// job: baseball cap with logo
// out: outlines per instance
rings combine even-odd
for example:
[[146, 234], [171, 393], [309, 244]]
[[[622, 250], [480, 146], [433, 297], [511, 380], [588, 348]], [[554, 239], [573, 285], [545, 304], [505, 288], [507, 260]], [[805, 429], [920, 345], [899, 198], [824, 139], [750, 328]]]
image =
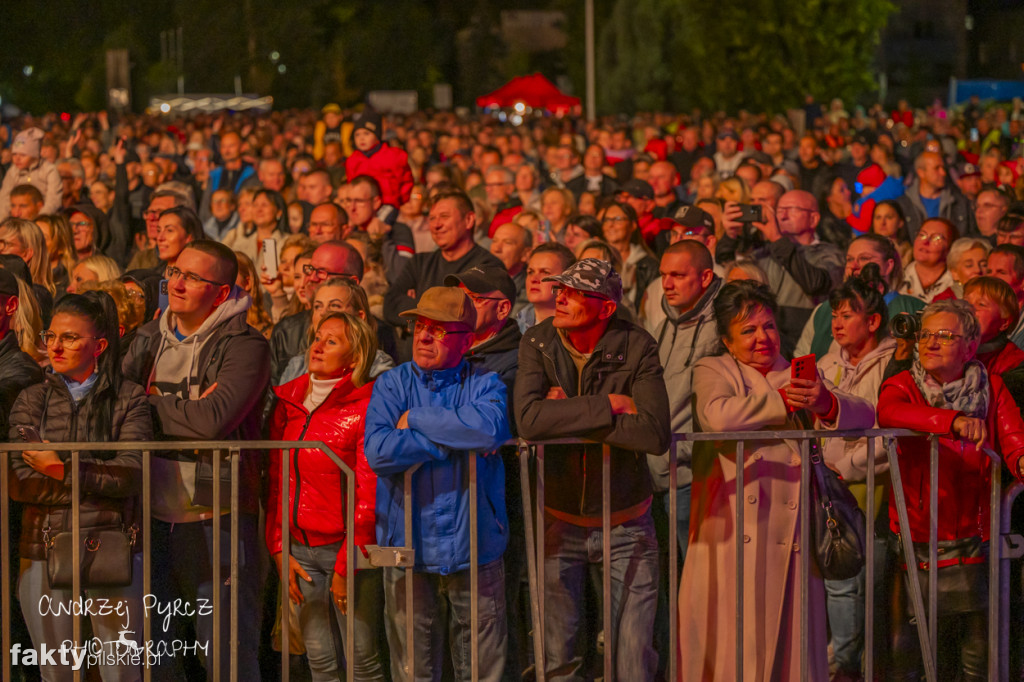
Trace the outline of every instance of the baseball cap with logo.
[[622, 294], [622, 282], [619, 275], [608, 262], [594, 258], [587, 258], [578, 261], [559, 275], [545, 277], [542, 281], [551, 281], [576, 290], [595, 293], [605, 297], [617, 303], [621, 302]]
[[670, 218], [674, 222], [688, 228], [695, 228], [702, 227], [708, 230], [711, 234], [715, 233], [714, 219], [711, 215], [699, 207], [690, 205], [683, 205], [676, 210]]
[[486, 269], [475, 265], [474, 267], [460, 273], [446, 276], [443, 283], [448, 287], [456, 287], [461, 284], [474, 294], [484, 294], [496, 291], [500, 292], [510, 302], [516, 301], [517, 293], [515, 283], [504, 268], [491, 267]]
[[441, 286], [428, 288], [422, 295], [416, 307], [410, 310], [399, 313], [403, 317], [423, 317], [436, 322], [451, 322], [458, 323], [469, 330], [474, 330], [476, 326], [476, 310], [470, 298], [458, 287]]

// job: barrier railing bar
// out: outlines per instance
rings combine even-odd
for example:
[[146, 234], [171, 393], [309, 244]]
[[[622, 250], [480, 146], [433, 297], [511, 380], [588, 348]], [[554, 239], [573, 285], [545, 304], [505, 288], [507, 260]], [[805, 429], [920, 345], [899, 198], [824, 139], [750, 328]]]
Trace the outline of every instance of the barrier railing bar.
[[[229, 455], [231, 483], [230, 490], [230, 529], [231, 537], [229, 578], [230, 582], [229, 649], [232, 654], [238, 650], [238, 585], [239, 577], [238, 573], [239, 521], [239, 484], [240, 450], [236, 448], [230, 448]], [[230, 682], [238, 682], [237, 656], [229, 655], [229, 676]]]
[[355, 630], [355, 602], [356, 594], [355, 581], [357, 560], [356, 555], [357, 550], [355, 542], [356, 534], [355, 516], [356, 494], [356, 478], [352, 475], [346, 476], [345, 522], [346, 533], [345, 544], [347, 572], [345, 577], [346, 589], [345, 635], [344, 650], [346, 666], [346, 680], [355, 680], [354, 644]]
[[604, 634], [604, 680], [615, 680], [613, 664], [613, 650], [617, 644], [617, 636], [613, 632], [612, 621], [611, 573], [611, 448], [606, 442], [602, 448], [602, 547], [603, 617], [602, 621]]
[[281, 530], [281, 552], [279, 560], [281, 624], [281, 682], [290, 682], [290, 618], [291, 614], [290, 595], [290, 520], [289, 507], [291, 486], [290, 481], [291, 460], [294, 455], [292, 449], [287, 450], [281, 448], [281, 481], [280, 488], [281, 506], [280, 510]]
[[537, 579], [537, 555], [532, 550], [535, 540], [534, 512], [531, 493], [529, 461], [530, 446], [524, 441], [520, 441], [518, 446], [522, 500], [523, 500], [524, 526], [526, 545], [527, 571], [531, 612], [531, 619], [533, 634], [532, 638], [534, 652], [536, 679], [540, 682], [545, 682], [542, 626]]
[[810, 556], [811, 552], [809, 534], [811, 496], [810, 491], [810, 468], [809, 453], [810, 441], [805, 438], [800, 440], [800, 467], [801, 483], [798, 497], [799, 503], [800, 544], [799, 559], [802, 578], [800, 582], [800, 601], [801, 605], [800, 624], [800, 676], [802, 682], [807, 682], [809, 678], [808, 651], [809, 605]]
[[[938, 572], [937, 559], [938, 527], [938, 480], [939, 446], [938, 437], [934, 436], [930, 438], [930, 455], [929, 540], [928, 579], [929, 601], [928, 622], [932, 656], [935, 661], [937, 670], [938, 642], [938, 597], [937, 582]], [[910, 559], [908, 563], [908, 568], [912, 563], [916, 564], [916, 559]]]
[[[892, 493], [896, 498], [899, 527], [901, 531], [899, 535], [907, 568], [907, 582], [914, 611], [926, 679], [930, 682], [937, 682], [935, 659], [926, 623], [922, 592], [917, 570], [916, 555], [914, 551], [904, 493], [897, 454], [895, 440], [889, 440], [889, 459], [892, 482]], [[900, 580], [898, 568], [894, 580]]]
[[11, 620], [11, 593], [10, 538], [9, 453], [4, 451], [0, 453], [0, 530], [0, 579], [2, 583], [0, 587], [0, 619], [2, 623], [0, 627], [0, 633], [2, 641], [2, 679], [8, 680], [12, 679], [11, 670], [11, 649], [12, 645]]
[[744, 614], [745, 610], [744, 599], [744, 563], [745, 557], [744, 540], [745, 522], [744, 518], [745, 510], [744, 505], [745, 471], [744, 463], [745, 457], [745, 442], [741, 440], [736, 442], [735, 508], [735, 540], [736, 584], [736, 648], [735, 655], [736, 679], [743, 680], [744, 648]]
[[677, 532], [678, 520], [677, 463], [679, 442], [673, 441], [670, 446], [669, 469], [669, 565], [668, 569], [669, 601], [668, 608], [669, 616], [668, 679], [673, 681], [678, 679], [677, 673], [678, 639], [678, 618], [670, 617], [678, 608], [678, 536]]
[[[151, 490], [151, 450], [142, 450], [142, 509], [141, 532], [143, 552], [143, 595], [151, 594], [152, 570], [152, 544], [151, 521], [152, 504], [151, 495], [144, 492]], [[152, 639], [152, 620], [148, 609], [144, 609], [143, 618], [143, 642], [146, 647]], [[151, 682], [152, 672], [148, 657], [144, 663], [142, 673], [144, 682]]]
[[873, 673], [874, 669], [874, 593], [875, 525], [874, 521], [875, 501], [875, 490], [876, 444], [874, 438], [867, 438], [866, 500], [865, 509], [865, 610], [864, 663], [865, 679], [874, 679]]
[[[212, 532], [213, 536], [212, 547], [212, 602], [218, 606], [218, 614], [213, 619], [213, 638], [211, 663], [213, 682], [221, 682], [221, 634], [219, 611], [221, 604], [221, 539], [220, 535], [221, 527], [221, 462], [222, 452], [219, 448], [212, 452], [212, 476], [213, 480], [212, 497]], [[234, 545], [235, 538], [232, 539]]]
[[478, 511], [477, 469], [478, 457], [475, 452], [469, 452], [469, 477], [468, 484], [469, 488], [470, 580], [470, 605], [471, 647], [471, 682], [479, 682], [479, 583]]
[[[80, 507], [81, 493], [80, 468], [80, 451], [76, 449], [71, 451], [72, 481], [72, 571], [72, 599], [77, 603], [82, 597], [81, 572], [81, 511]], [[73, 642], [76, 647], [81, 644], [81, 618], [77, 609], [72, 615], [73, 629]], [[79, 682], [83, 679], [81, 670], [74, 670], [73, 677], [74, 682]]]

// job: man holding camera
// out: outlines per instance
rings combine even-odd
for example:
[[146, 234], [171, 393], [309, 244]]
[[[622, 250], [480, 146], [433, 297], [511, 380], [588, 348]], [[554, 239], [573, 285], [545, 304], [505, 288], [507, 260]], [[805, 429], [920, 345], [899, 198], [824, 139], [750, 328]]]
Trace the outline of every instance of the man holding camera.
[[[814, 195], [802, 190], [792, 190], [782, 195], [775, 210], [766, 205], [761, 206], [761, 221], [757, 221], [756, 211], [735, 202], [727, 202], [723, 216], [723, 226], [728, 236], [735, 240], [742, 235], [753, 237], [759, 235], [765, 242], [749, 254], [768, 275], [768, 283], [779, 303], [778, 321], [784, 355], [790, 357], [803, 328], [815, 307], [827, 297], [830, 290], [841, 283], [844, 266], [844, 255], [841, 249], [818, 239], [816, 229], [821, 217]], [[757, 231], [752, 233], [748, 223]]]

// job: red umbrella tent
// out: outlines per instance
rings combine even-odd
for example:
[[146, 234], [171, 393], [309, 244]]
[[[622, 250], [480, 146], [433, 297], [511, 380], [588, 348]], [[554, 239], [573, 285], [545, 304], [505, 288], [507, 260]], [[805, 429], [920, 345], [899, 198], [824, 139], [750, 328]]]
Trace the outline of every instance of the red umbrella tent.
[[559, 113], [565, 113], [581, 104], [579, 98], [564, 94], [542, 74], [536, 73], [531, 75], [516, 77], [495, 91], [477, 98], [477, 105], [482, 108], [493, 107], [507, 108], [512, 107], [517, 103], [522, 103], [533, 108], [547, 109]]

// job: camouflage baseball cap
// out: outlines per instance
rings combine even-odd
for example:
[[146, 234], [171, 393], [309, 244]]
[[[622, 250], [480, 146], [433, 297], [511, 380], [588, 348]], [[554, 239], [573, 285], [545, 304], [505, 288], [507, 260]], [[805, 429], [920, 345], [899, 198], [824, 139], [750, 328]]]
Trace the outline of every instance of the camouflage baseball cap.
[[554, 281], [566, 287], [582, 291], [597, 293], [617, 303], [621, 302], [622, 294], [622, 282], [619, 275], [608, 262], [594, 258], [588, 258], [578, 261], [559, 275], [545, 277], [543, 281]]

